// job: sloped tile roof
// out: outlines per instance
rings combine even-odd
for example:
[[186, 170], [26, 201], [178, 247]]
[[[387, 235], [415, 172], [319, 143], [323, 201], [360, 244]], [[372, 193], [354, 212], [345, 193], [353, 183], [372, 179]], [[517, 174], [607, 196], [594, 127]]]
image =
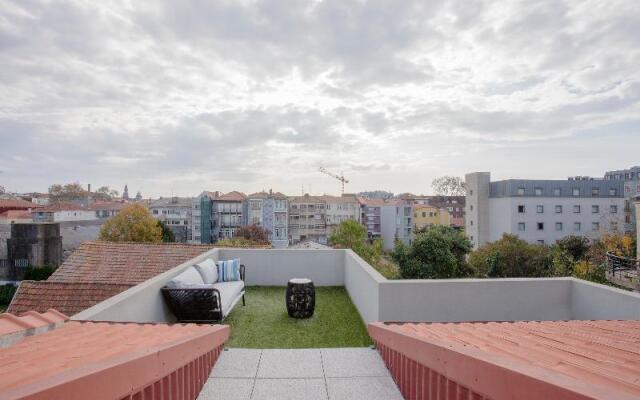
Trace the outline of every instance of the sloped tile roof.
[[245, 194], [237, 191], [233, 191], [228, 193], [227, 193], [215, 198], [215, 200], [222, 201], [244, 201], [247, 197]]
[[132, 204], [132, 203], [119, 202], [97, 201], [89, 205], [88, 209], [91, 210], [120, 210]]
[[20, 199], [0, 199], [0, 208], [13, 209], [22, 209], [37, 208], [41, 206], [31, 202]]
[[207, 245], [172, 243], [118, 243], [102, 241], [91, 241], [82, 243], [49, 278], [49, 282], [71, 282], [108, 283], [134, 285], [138, 284], [181, 264], [213, 248], [213, 245]]
[[21, 314], [29, 311], [44, 312], [51, 308], [58, 310], [67, 315], [74, 315], [86, 309], [128, 289], [134, 285], [127, 284], [99, 283], [71, 282], [30, 281], [22, 281], [7, 311], [16, 314]]
[[53, 324], [62, 323], [70, 318], [54, 309], [50, 309], [45, 312], [41, 313], [34, 311], [27, 311], [21, 316], [17, 316], [10, 313], [0, 313], [0, 336], [11, 334], [30, 329], [33, 329]]
[[86, 210], [77, 204], [69, 202], [57, 202], [59, 203], [52, 204], [38, 209], [37, 212], [50, 212], [71, 211], [75, 211]]
[[221, 325], [175, 324], [148, 324], [68, 321], [62, 327], [45, 333], [24, 338], [8, 347], [0, 348], [0, 399], [36, 398], [41, 399], [100, 399], [147, 398], [152, 392], [170, 394], [169, 389], [180, 394], [180, 398], [196, 398], [217, 357], [229, 335], [229, 327]]
[[9, 219], [32, 219], [32, 215], [31, 212], [24, 210], [8, 210], [0, 214], [0, 218]]
[[[528, 392], [535, 392], [536, 385], [545, 385], [572, 392], [579, 388], [579, 392], [597, 398], [640, 398], [640, 321], [583, 321], [566, 321], [464, 323], [425, 323], [377, 324], [369, 325], [373, 340], [378, 340], [387, 333], [396, 333], [402, 336], [387, 335], [384, 341], [392, 349], [399, 342], [411, 342], [401, 336], [420, 339], [412, 342], [413, 352], [420, 352], [434, 364], [425, 366], [438, 370], [439, 364], [446, 363], [448, 371], [438, 371], [468, 378], [473, 377], [472, 364], [478, 360], [485, 366], [480, 369], [486, 372], [490, 366], [497, 366], [496, 371], [507, 369], [529, 377], [538, 383], [527, 388]], [[494, 393], [487, 393], [488, 388], [499, 390], [490, 384], [485, 387], [483, 395], [493, 398], [501, 398]], [[426, 355], [432, 349], [439, 349], [439, 359], [429, 359]], [[455, 371], [457, 365], [466, 365], [469, 370], [462, 374]], [[469, 379], [474, 391], [473, 382], [489, 383], [476, 376], [475, 380]], [[446, 353], [456, 353], [453, 357], [447, 357]], [[513, 398], [520, 398], [514, 391]], [[500, 378], [494, 374], [494, 379]]]

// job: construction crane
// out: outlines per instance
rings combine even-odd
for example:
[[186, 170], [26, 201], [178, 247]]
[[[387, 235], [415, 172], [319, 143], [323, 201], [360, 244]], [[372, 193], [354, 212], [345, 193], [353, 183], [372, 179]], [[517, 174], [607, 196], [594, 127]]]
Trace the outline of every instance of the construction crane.
[[342, 194], [344, 194], [344, 192], [345, 184], [350, 182], [342, 175], [344, 174], [338, 175], [330, 172], [323, 167], [321, 166], [319, 169], [319, 171], [336, 179], [340, 181], [341, 182]]

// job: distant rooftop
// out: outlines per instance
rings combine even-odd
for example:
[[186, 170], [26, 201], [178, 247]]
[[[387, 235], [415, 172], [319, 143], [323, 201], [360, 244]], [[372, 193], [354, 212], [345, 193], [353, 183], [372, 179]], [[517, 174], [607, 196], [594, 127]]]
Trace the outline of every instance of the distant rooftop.
[[76, 211], [87, 210], [77, 204], [70, 202], [59, 202], [41, 208], [37, 208], [37, 212], [43, 212], [47, 213], [51, 212], [72, 211]]

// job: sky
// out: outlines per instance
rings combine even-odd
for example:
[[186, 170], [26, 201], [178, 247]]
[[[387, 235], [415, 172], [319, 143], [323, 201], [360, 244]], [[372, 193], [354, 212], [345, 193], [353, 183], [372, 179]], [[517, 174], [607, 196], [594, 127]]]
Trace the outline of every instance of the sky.
[[197, 195], [204, 190], [251, 192], [271, 188], [294, 196], [302, 192], [338, 194], [341, 183], [317, 170], [322, 166], [349, 179], [345, 191], [381, 190], [430, 194], [433, 177], [489, 170], [493, 178], [563, 179], [575, 175], [602, 176], [606, 170], [626, 168], [640, 163], [640, 0], [519, 1], [441, 0], [374, 1], [354, 0], [300, 1], [278, 0], [256, 1], [0, 1], [0, 185], [13, 192], [44, 191], [53, 183], [75, 182], [143, 192], [144, 197]]

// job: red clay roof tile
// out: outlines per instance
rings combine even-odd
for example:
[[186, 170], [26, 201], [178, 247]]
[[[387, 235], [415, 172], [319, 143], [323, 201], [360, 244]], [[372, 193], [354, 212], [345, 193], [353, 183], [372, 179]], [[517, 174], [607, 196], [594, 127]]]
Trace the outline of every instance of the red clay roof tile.
[[34, 311], [28, 311], [21, 316], [17, 316], [10, 313], [4, 313], [0, 314], [0, 336], [11, 334], [28, 329], [36, 328], [47, 325], [61, 323], [69, 319], [67, 316], [53, 309], [50, 309], [43, 313], [39, 313]]
[[31, 202], [20, 199], [0, 199], [0, 209], [22, 209], [37, 208], [41, 206]]
[[58, 202], [38, 209], [37, 212], [52, 212], [69, 211], [73, 211], [86, 210], [77, 204], [69, 202]]

